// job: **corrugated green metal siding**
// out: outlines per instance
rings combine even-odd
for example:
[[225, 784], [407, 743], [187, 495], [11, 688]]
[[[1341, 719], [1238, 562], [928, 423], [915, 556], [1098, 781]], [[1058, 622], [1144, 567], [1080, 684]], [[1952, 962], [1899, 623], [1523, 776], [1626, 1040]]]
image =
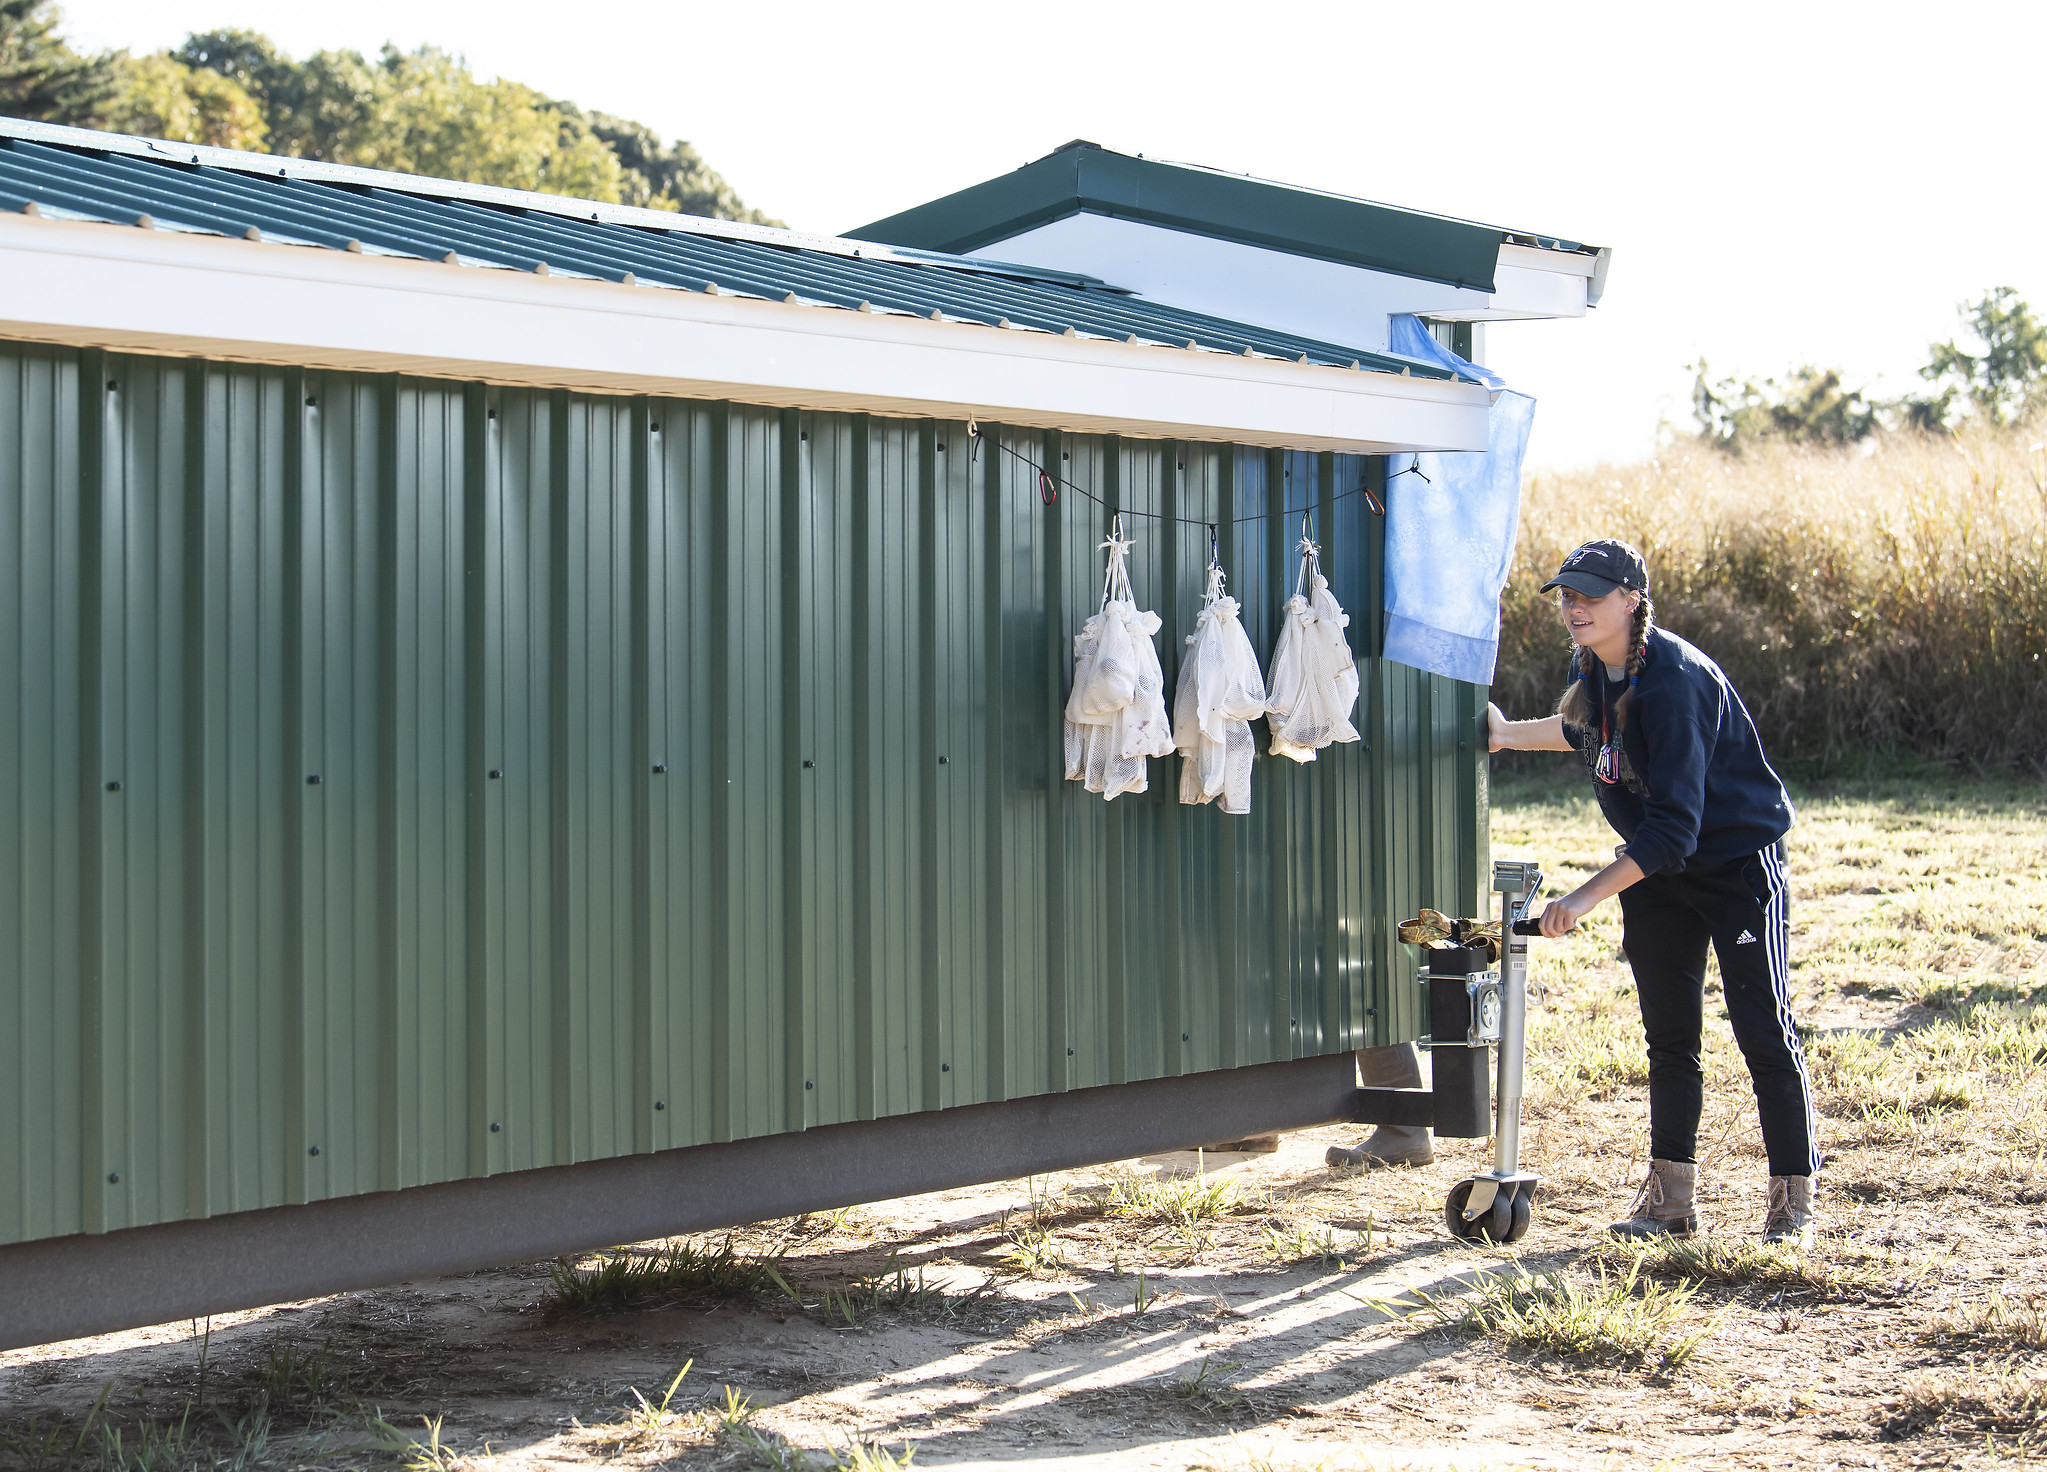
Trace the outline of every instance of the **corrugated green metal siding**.
[[[1060, 721], [1075, 630], [1099, 599], [1103, 516], [1076, 494], [1043, 507], [1031, 472], [960, 426], [6, 347], [0, 373], [0, 681], [13, 695], [0, 749], [0, 1242], [114, 1228], [1402, 1040], [1421, 1029], [1420, 997], [1390, 925], [1422, 903], [1471, 912], [1485, 871], [1479, 692], [1376, 660], [1381, 526], [1348, 491], [1381, 465], [1342, 457], [987, 430], [1130, 511], [1212, 520], [1256, 646], [1271, 650], [1307, 506], [1365, 669], [1360, 742], [1305, 766], [1261, 759], [1249, 819], [1178, 805], [1176, 760], [1153, 762], [1151, 792], [1106, 804], [1060, 778]], [[1161, 613], [1169, 684], [1196, 614], [1207, 529], [1132, 517], [1139, 596]]]

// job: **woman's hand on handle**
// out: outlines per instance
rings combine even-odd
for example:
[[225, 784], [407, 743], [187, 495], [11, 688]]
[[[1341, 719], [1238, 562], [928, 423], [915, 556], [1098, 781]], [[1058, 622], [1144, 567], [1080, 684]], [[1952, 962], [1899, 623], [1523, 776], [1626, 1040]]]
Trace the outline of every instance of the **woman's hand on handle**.
[[1553, 900], [1546, 905], [1540, 917], [1541, 932], [1545, 937], [1557, 938], [1571, 932], [1598, 901], [1585, 902], [1580, 899], [1581, 891], [1574, 891], [1572, 894]]
[[1552, 938], [1560, 937], [1571, 930], [1600, 903], [1646, 877], [1643, 871], [1632, 858], [1622, 855], [1572, 892], [1549, 903], [1540, 916], [1542, 935]]

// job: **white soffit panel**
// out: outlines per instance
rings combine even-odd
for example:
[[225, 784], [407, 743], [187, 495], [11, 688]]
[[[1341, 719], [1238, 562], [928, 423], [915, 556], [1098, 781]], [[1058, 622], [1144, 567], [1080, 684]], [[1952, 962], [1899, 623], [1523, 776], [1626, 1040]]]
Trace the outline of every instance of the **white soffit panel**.
[[1485, 448], [1487, 391], [1468, 383], [888, 315], [823, 311], [806, 306], [125, 227], [0, 215], [0, 337], [343, 370], [408, 373], [550, 387], [730, 399], [769, 406], [987, 420], [1021, 426], [1366, 453]]
[[1391, 315], [1405, 313], [1445, 320], [1472, 321], [1584, 316], [1594, 256], [1502, 244], [1493, 294], [1138, 222], [1082, 212], [970, 251], [971, 256], [1092, 275], [1159, 301], [1237, 321], [1386, 352]]

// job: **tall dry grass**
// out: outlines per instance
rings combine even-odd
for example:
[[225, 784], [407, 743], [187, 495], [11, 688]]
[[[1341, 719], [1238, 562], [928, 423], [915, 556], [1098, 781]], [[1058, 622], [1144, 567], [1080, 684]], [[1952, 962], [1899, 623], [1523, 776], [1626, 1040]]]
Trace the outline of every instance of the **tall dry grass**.
[[1527, 489], [1515, 571], [1505, 591], [1497, 701], [1520, 718], [1551, 710], [1565, 680], [1568, 645], [1552, 602], [1537, 591], [1570, 549], [1593, 536], [1619, 536], [1642, 548], [1650, 563], [1658, 622], [1707, 651], [1725, 669], [1754, 716], [1773, 757], [1808, 771], [1827, 769], [1860, 752], [1898, 752], [1948, 763], [2047, 769], [2047, 449], [2047, 422], [2010, 430], [1966, 432], [1953, 440], [1894, 435], [1845, 452], [1770, 443], [1736, 456], [1687, 442], [1641, 464], [1533, 477]]

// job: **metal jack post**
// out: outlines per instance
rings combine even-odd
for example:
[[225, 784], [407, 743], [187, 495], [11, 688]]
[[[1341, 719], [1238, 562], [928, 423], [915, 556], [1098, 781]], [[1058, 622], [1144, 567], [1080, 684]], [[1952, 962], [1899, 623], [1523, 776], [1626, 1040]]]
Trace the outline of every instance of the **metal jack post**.
[[1495, 1116], [1495, 1167], [1491, 1173], [1462, 1182], [1449, 1193], [1444, 1210], [1449, 1231], [1460, 1239], [1511, 1244], [1527, 1232], [1538, 1175], [1521, 1170], [1519, 1140], [1526, 1042], [1528, 939], [1534, 928], [1527, 914], [1545, 879], [1538, 865], [1531, 862], [1498, 862], [1493, 867], [1493, 888], [1501, 897], [1503, 963], [1499, 983], [1499, 1044]]

